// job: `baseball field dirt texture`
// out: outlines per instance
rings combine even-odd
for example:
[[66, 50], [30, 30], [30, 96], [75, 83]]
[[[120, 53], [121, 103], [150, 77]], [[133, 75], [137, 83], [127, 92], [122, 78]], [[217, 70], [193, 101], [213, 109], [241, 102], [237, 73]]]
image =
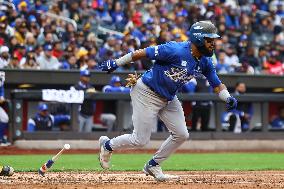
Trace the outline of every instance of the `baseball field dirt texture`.
[[[0, 177], [0, 189], [12, 189], [17, 188], [21, 189], [26, 188], [32, 189], [36, 188], [61, 189], [76, 189], [99, 188], [112, 189], [133, 188], [153, 188], [157, 189], [174, 188], [206, 189], [213, 188], [261, 188], [265, 189], [270, 188], [284, 188], [284, 171], [280, 170], [269, 170], [251, 171], [247, 170], [243, 171], [189, 171], [166, 171], [166, 173], [178, 175], [180, 179], [164, 182], [157, 182], [151, 177], [144, 174], [140, 171], [104, 171], [100, 170], [88, 171], [52, 171], [47, 173], [45, 177], [40, 176], [36, 171], [16, 171], [12, 177]], [[26, 150], [14, 148], [0, 148], [0, 162], [5, 163], [1, 161], [15, 155], [25, 156], [32, 155], [47, 154], [51, 156], [57, 152], [57, 150]], [[70, 150], [67, 154], [84, 154], [89, 155], [96, 154], [98, 151], [88, 150]], [[183, 151], [178, 151], [179, 154], [195, 153], [199, 154], [201, 152]], [[142, 153], [151, 153], [154, 151], [138, 151], [137, 154]], [[121, 153], [130, 154], [130, 151], [120, 152]], [[94, 162], [97, 162], [97, 156], [94, 156]], [[258, 152], [251, 152], [257, 156]], [[8, 163], [12, 166], [14, 164]], [[6, 157], [1, 159], [1, 157]]]

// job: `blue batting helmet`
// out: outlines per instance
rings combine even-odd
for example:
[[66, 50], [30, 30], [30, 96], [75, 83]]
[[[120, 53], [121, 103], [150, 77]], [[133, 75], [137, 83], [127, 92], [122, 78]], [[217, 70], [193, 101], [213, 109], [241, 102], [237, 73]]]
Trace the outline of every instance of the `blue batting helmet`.
[[44, 103], [42, 105], [41, 103], [38, 107], [39, 112], [40, 111], [44, 111], [48, 110], [48, 105]]
[[119, 76], [112, 76], [111, 80], [110, 81], [111, 86], [112, 85], [117, 82], [121, 82], [121, 80]]
[[194, 44], [199, 47], [204, 45], [205, 43], [204, 38], [217, 38], [221, 37], [217, 34], [217, 29], [214, 24], [209, 21], [200, 21], [195, 23], [190, 27], [189, 33], [190, 41]]
[[80, 71], [80, 76], [90, 77], [91, 75], [90, 71], [86, 69]]

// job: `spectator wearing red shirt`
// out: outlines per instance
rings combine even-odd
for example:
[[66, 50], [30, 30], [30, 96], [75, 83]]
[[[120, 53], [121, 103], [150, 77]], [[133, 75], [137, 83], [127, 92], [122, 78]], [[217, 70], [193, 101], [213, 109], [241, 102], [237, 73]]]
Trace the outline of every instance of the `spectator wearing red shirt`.
[[20, 44], [18, 45], [17, 46], [17, 47], [14, 53], [15, 56], [17, 56], [19, 61], [25, 56], [26, 52], [26, 48], [24, 44]]
[[61, 41], [57, 41], [55, 42], [54, 42], [53, 46], [52, 55], [58, 59], [60, 60], [63, 56], [64, 53], [62, 49], [62, 45]]
[[283, 75], [284, 71], [284, 66], [280, 61], [278, 58], [279, 54], [279, 52], [275, 50], [273, 50], [270, 54], [270, 56], [269, 56], [267, 61], [264, 64], [264, 68], [266, 71], [266, 73], [276, 75]]

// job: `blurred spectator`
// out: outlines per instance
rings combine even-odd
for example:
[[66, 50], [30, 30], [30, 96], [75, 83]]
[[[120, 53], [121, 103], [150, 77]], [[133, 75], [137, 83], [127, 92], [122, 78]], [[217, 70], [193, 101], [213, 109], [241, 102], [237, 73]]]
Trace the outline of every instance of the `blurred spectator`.
[[61, 41], [55, 41], [53, 45], [52, 55], [56, 58], [60, 60], [62, 57], [64, 53], [62, 49], [62, 46]]
[[37, 37], [39, 35], [40, 31], [40, 27], [37, 20], [36, 16], [32, 15], [31, 14], [28, 18], [28, 28], [31, 33], [33, 37]]
[[239, 42], [237, 48], [237, 53], [239, 57], [241, 57], [245, 56], [247, 50], [248, 42], [249, 44], [248, 38], [246, 34], [244, 34], [240, 36]]
[[77, 55], [77, 63], [80, 69], [85, 69], [83, 68], [87, 67], [87, 62], [89, 59], [88, 54], [88, 50], [83, 47], [81, 47], [78, 51], [76, 55]]
[[114, 9], [115, 10], [111, 11], [112, 22], [114, 23], [115, 27], [115, 29], [122, 32], [124, 29], [124, 27], [127, 22], [127, 21], [126, 17], [122, 8], [121, 2], [117, 1], [116, 1], [114, 5]]
[[41, 69], [59, 69], [60, 65], [60, 64], [57, 58], [52, 55], [52, 51], [53, 49], [51, 44], [45, 44], [43, 48], [44, 48], [44, 52], [38, 57], [37, 62], [39, 62], [40, 68]]
[[26, 53], [26, 49], [24, 44], [19, 44], [16, 46], [16, 50], [14, 52], [15, 56], [17, 56], [19, 61], [24, 57]]
[[[236, 110], [225, 112], [222, 117], [222, 124], [224, 128], [228, 128], [229, 131], [232, 131], [236, 133], [240, 133], [244, 131], [247, 131], [249, 128], [250, 121], [253, 115], [253, 107], [251, 102], [238, 102], [238, 106], [237, 106]], [[236, 96], [245, 94], [246, 92], [246, 87], [245, 83], [241, 82], [238, 82], [235, 87], [235, 93], [234, 93]]]
[[59, 126], [59, 128], [62, 132], [62, 130], [66, 130], [65, 124], [67, 123], [65, 122], [70, 122], [70, 116], [68, 115], [53, 115], [49, 113], [48, 106], [47, 104], [43, 103], [38, 106], [38, 111], [35, 116], [29, 119], [28, 122], [28, 126], [27, 130], [28, 132], [41, 131], [49, 131], [56, 130], [55, 127], [55, 126]]
[[48, 6], [46, 4], [47, 1], [45, 0], [35, 0], [35, 5], [34, 6], [35, 10], [42, 12], [47, 12], [48, 10]]
[[7, 66], [10, 60], [9, 48], [6, 46], [1, 46], [0, 49], [0, 68], [3, 68]]
[[10, 37], [14, 36], [14, 32], [15, 34], [14, 28], [13, 28], [9, 25], [9, 21], [7, 15], [6, 15], [2, 12], [0, 12], [0, 27], [1, 33], [3, 32], [9, 37]]
[[20, 69], [21, 68], [19, 64], [19, 60], [18, 60], [17, 56], [13, 55], [12, 56], [10, 59], [9, 63], [6, 67], [6, 68], [11, 69]]
[[238, 10], [229, 6], [227, 8], [227, 13], [225, 13], [225, 19], [226, 27], [230, 30], [237, 30], [241, 27], [240, 26], [239, 20], [240, 20], [237, 12]]
[[25, 40], [26, 47], [33, 47], [33, 49], [36, 45], [36, 40], [34, 36], [32, 35], [34, 34], [28, 33], [26, 36], [26, 42]]
[[34, 54], [28, 54], [26, 58], [26, 61], [21, 66], [22, 69], [40, 69], [40, 68], [39, 64], [38, 64]]
[[98, 65], [96, 61], [93, 57], [92, 57], [88, 58], [88, 59], [85, 65], [81, 67], [81, 69], [96, 70], [100, 70], [98, 67]]
[[15, 33], [15, 37], [18, 43], [25, 44], [27, 31], [27, 26], [25, 22], [26, 21], [22, 21], [19, 27], [17, 27]]
[[241, 61], [243, 61], [243, 63], [241, 65], [235, 68], [235, 72], [238, 73], [253, 74], [255, 73], [255, 71], [253, 67], [249, 64], [247, 59], [245, 59]]
[[4, 91], [5, 73], [6, 72], [0, 72], [0, 105], [0, 144], [1, 146], [5, 145], [9, 145], [8, 141], [7, 140], [7, 132], [9, 119], [8, 115], [4, 109], [3, 110], [3, 106], [5, 102]]
[[61, 69], [68, 69], [66, 70], [73, 69], [78, 69], [79, 67], [77, 63], [77, 59], [76, 59], [75, 55], [69, 55], [67, 59], [67, 60], [62, 63]]
[[276, 75], [283, 75], [283, 69], [284, 71], [283, 64], [280, 62], [279, 57], [279, 52], [276, 50], [274, 50], [270, 52], [268, 59], [265, 63], [264, 61], [264, 68], [266, 72], [266, 73]]
[[255, 69], [259, 70], [260, 69], [260, 65], [257, 58], [256, 58], [254, 54], [255, 54], [255, 48], [250, 46], [248, 48], [247, 46], [246, 53], [242, 56], [240, 58], [240, 62], [242, 63], [246, 62], [247, 63]]
[[225, 60], [226, 55], [225, 50], [224, 52], [223, 50], [219, 52], [218, 62], [216, 66], [216, 69], [217, 73], [221, 73], [223, 74], [230, 73], [232, 69], [230, 68], [229, 64], [226, 63]]
[[271, 130], [278, 130], [282, 129], [280, 130], [284, 129], [284, 107], [280, 107], [279, 110], [279, 115], [271, 121], [270, 126], [271, 124]]
[[263, 69], [265, 64], [266, 61], [267, 63], [268, 55], [267, 48], [263, 46], [261, 46], [258, 51], [258, 56], [257, 56], [259, 64], [260, 64], [261, 69]]
[[241, 66], [240, 61], [239, 63], [239, 59], [234, 48], [232, 47], [234, 46], [229, 46], [226, 50], [226, 55], [224, 59], [225, 64], [229, 65], [231, 70], [234, 70], [236, 67]]
[[26, 63], [28, 55], [29, 56], [34, 56], [35, 58], [35, 52], [33, 47], [32, 46], [28, 46], [25, 52], [26, 52], [24, 56], [21, 58], [20, 62], [20, 66], [24, 65]]
[[58, 37], [56, 33], [52, 31], [52, 26], [48, 25], [45, 25], [43, 28], [42, 32], [38, 35], [37, 40], [37, 44], [41, 46], [48, 43], [52, 44], [53, 42], [58, 41], [59, 41]]
[[84, 42], [85, 42], [85, 35], [83, 31], [80, 31], [76, 33], [76, 37], [77, 41], [76, 39], [77, 45], [77, 47], [82, 47]]
[[[84, 99], [83, 104], [80, 105], [78, 117], [79, 123], [79, 132], [92, 132], [92, 129], [94, 125], [93, 122], [93, 117], [95, 113], [96, 108], [96, 104], [93, 100], [89, 99]], [[96, 92], [95, 88], [90, 84], [90, 78], [91, 74], [90, 74], [89, 70], [81, 70], [80, 73], [80, 79], [78, 83], [74, 86], [76, 90], [82, 90], [86, 92], [87, 93], [92, 93]], [[116, 119], [116, 116], [112, 114], [104, 114], [104, 113], [100, 115], [100, 119], [103, 123], [107, 124], [107, 128], [111, 130], [112, 129]]]
[[6, 25], [5, 23], [1, 23], [0, 21], [0, 45], [7, 45], [7, 47], [10, 43], [9, 42], [9, 36], [6, 32]]

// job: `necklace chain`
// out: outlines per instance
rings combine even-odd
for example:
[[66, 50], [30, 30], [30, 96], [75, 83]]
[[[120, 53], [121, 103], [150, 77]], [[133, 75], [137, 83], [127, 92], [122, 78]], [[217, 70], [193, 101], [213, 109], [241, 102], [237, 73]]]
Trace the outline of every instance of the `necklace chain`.
[[198, 57], [194, 56], [193, 53], [191, 49], [191, 54], [198, 63], [200, 60], [200, 58], [196, 58]]

